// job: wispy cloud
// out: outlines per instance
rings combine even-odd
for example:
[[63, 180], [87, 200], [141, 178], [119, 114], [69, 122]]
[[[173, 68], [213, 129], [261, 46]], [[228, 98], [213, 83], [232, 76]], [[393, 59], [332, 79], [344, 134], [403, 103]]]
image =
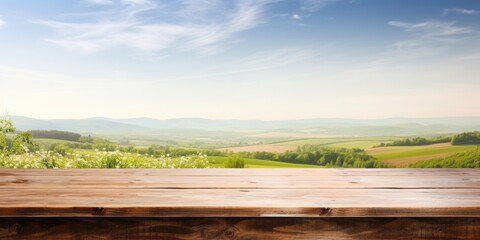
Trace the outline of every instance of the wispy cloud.
[[3, 20], [1, 14], [0, 17], [0, 29], [4, 27], [6, 24], [7, 23]]
[[476, 14], [480, 13], [480, 11], [472, 9], [456, 8], [445, 8], [447, 9], [443, 9], [443, 15], [454, 14], [465, 14], [469, 15]]
[[453, 49], [461, 49], [463, 43], [470, 42], [476, 42], [471, 39], [479, 38], [480, 34], [477, 30], [471, 27], [461, 26], [454, 22], [433, 20], [422, 22], [414, 22], [392, 21], [388, 22], [388, 25], [402, 29], [408, 34], [403, 40], [398, 40], [391, 45], [388, 51], [377, 56], [373, 60], [361, 67], [366, 68], [376, 68], [380, 66], [407, 64], [412, 61], [441, 55]]
[[422, 38], [437, 39], [448, 37], [452, 37], [467, 34], [474, 32], [474, 30], [469, 27], [461, 27], [456, 25], [455, 22], [433, 21], [428, 21], [416, 23], [411, 23], [399, 21], [391, 21], [388, 23], [392, 26], [403, 28], [406, 31], [412, 33], [419, 34]]
[[163, 49], [167, 47], [179, 38], [195, 34], [193, 30], [183, 26], [168, 24], [140, 24], [133, 21], [126, 20], [117, 22], [107, 21], [89, 24], [85, 23], [69, 23], [50, 21], [37, 21], [36, 23], [45, 25], [57, 31], [62, 37], [51, 39], [45, 39], [46, 41], [60, 45], [64, 47], [75, 48], [90, 52], [114, 46], [125, 46], [142, 50], [151, 50], [155, 51]]
[[112, 4], [114, 3], [113, 0], [83, 0], [87, 3], [93, 4], [106, 5]]
[[391, 21], [388, 23], [392, 26], [401, 28], [408, 33], [412, 34], [409, 39], [398, 41], [394, 44], [394, 54], [396, 57], [407, 58], [414, 58], [430, 56], [438, 54], [453, 44], [459, 43], [466, 37], [475, 32], [472, 28], [459, 26], [454, 23], [456, 22], [432, 21], [413, 23], [398, 21]]
[[97, 14], [89, 15], [89, 22], [71, 21], [38, 20], [33, 22], [49, 27], [58, 34], [53, 38], [45, 38], [46, 41], [65, 47], [80, 49], [87, 52], [91, 52], [113, 47], [125, 47], [148, 51], [158, 51], [172, 46], [182, 50], [191, 50], [201, 52], [210, 51], [226, 40], [238, 33], [256, 27], [265, 21], [264, 13], [267, 5], [273, 2], [273, 0], [247, 0], [231, 2], [214, 0], [209, 1], [205, 0], [201, 1], [186, 0], [170, 2], [155, 2], [147, 0], [87, 0], [91, 3], [102, 4], [110, 4], [109, 9], [103, 14]]
[[317, 11], [326, 6], [339, 0], [300, 0], [301, 2], [301, 10], [313, 12]]
[[293, 20], [295, 25], [301, 26], [305, 26], [306, 24], [301, 21], [308, 18], [312, 15], [312, 13], [319, 11], [325, 7], [336, 2], [338, 2], [341, 0], [298, 0], [299, 6], [299, 12], [288, 15]]

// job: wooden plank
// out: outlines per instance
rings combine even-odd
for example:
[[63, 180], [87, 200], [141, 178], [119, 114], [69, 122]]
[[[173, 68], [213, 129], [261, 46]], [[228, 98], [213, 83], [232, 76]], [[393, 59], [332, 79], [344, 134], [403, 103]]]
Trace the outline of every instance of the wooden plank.
[[336, 216], [340, 217], [480, 217], [480, 191], [473, 191], [469, 189], [318, 189], [314, 191], [306, 189], [224, 189], [220, 191], [216, 189], [126, 189], [122, 190], [114, 189], [66, 189], [24, 189], [17, 191], [10, 189], [0, 189], [0, 215], [13, 217], [26, 216], [124, 216], [179, 217], [249, 217], [253, 216], [314, 217]]
[[146, 189], [150, 188], [181, 189], [322, 189], [326, 188], [373, 189], [441, 189], [445, 188], [468, 189], [480, 189], [480, 174], [473, 176], [452, 175], [446, 176], [413, 176], [405, 175], [392, 177], [383, 175], [349, 176], [336, 175], [328, 176], [319, 174], [315, 175], [289, 175], [285, 176], [275, 175], [249, 175], [243, 176], [235, 175], [231, 176], [219, 175], [189, 175], [172, 177], [168, 175], [151, 176], [119, 175], [106, 176], [102, 175], [93, 177], [60, 175], [28, 176], [4, 176], [0, 178], [0, 189], [17, 189], [39, 188], [43, 189], [66, 188], [94, 188], [117, 189]]
[[464, 240], [473, 240], [480, 239], [480, 218], [187, 218], [181, 219], [173, 218], [0, 218], [0, 239], [7, 239], [146, 239], [172, 239], [183, 240], [206, 239], [267, 239], [289, 239], [293, 240], [310, 239], [371, 240], [397, 239], [402, 240], [430, 239], [443, 240], [459, 239]]
[[0, 216], [20, 217], [25, 216], [72, 216], [165, 217], [233, 217], [274, 216], [297, 217], [301, 216], [320, 217], [328, 216], [349, 217], [453, 217], [480, 216], [480, 171], [467, 169], [447, 169], [436, 171], [431, 170], [423, 171], [407, 169], [308, 169], [267, 170], [247, 169], [154, 169], [110, 170], [106, 169], [56, 170], [17, 170], [1, 169], [0, 174]]

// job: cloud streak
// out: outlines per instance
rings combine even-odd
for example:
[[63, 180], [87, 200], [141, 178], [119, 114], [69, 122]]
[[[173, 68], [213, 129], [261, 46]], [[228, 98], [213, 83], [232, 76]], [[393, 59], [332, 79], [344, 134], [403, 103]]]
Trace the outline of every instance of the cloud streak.
[[264, 13], [267, 5], [273, 2], [273, 0], [249, 0], [230, 2], [211, 0], [213, 1], [197, 1], [185, 0], [172, 3], [156, 2], [145, 0], [119, 0], [115, 1], [99, 0], [87, 0], [92, 4], [108, 5], [108, 10], [103, 14], [90, 15], [94, 20], [90, 22], [75, 22], [44, 20], [38, 20], [33, 23], [43, 25], [55, 31], [58, 36], [44, 40], [64, 47], [78, 49], [87, 52], [93, 52], [113, 47], [124, 47], [147, 51], [158, 51], [168, 48], [175, 47], [182, 50], [191, 50], [199, 52], [210, 51], [236, 34], [256, 27], [264, 22]]
[[6, 24], [7, 23], [3, 20], [1, 14], [0, 17], [0, 29], [4, 27]]
[[430, 20], [432, 21], [416, 22], [390, 21], [388, 25], [401, 29], [407, 33], [406, 38], [393, 42], [387, 51], [374, 57], [372, 61], [368, 61], [359, 68], [363, 69], [372, 70], [388, 66], [392, 66], [407, 65], [414, 61], [434, 57], [440, 57], [435, 60], [441, 59], [441, 55], [453, 50], [457, 50], [461, 53], [464, 43], [473, 43], [472, 39], [478, 39], [480, 35], [478, 31], [472, 27], [462, 26], [452, 21], [448, 21]]
[[448, 48], [452, 47], [468, 38], [478, 36], [478, 32], [472, 28], [457, 25], [455, 22], [450, 21], [435, 21], [431, 21], [419, 22], [415, 23], [396, 21], [390, 21], [389, 25], [403, 29], [406, 32], [411, 34], [410, 38], [406, 40], [398, 41], [394, 44], [395, 50], [400, 55], [412, 57], [423, 57], [437, 54]]
[[324, 7], [330, 4], [339, 1], [337, 0], [301, 0], [301, 7], [300, 9], [304, 11], [314, 12], [319, 10]]
[[411, 23], [399, 21], [389, 21], [389, 25], [401, 28], [408, 32], [420, 35], [423, 38], [432, 39], [436, 39], [438, 40], [443, 38], [450, 37], [458, 36], [468, 34], [474, 32], [474, 30], [468, 27], [461, 27], [456, 25], [455, 22], [433, 21], [428, 21], [416, 23]]
[[111, 0], [84, 0], [86, 3], [93, 4], [105, 5], [109, 5], [115, 3]]
[[464, 14], [468, 15], [477, 14], [480, 12], [477, 10], [472, 9], [454, 8], [445, 8], [447, 9], [443, 9], [443, 15], [454, 14]]

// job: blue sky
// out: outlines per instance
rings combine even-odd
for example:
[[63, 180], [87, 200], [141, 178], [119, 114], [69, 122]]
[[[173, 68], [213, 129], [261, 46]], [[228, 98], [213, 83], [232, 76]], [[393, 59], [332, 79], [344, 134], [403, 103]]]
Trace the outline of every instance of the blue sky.
[[217, 119], [290, 119], [331, 117], [360, 118], [465, 116], [480, 116], [480, 1], [444, 0], [241, 0], [235, 1], [203, 0], [156, 1], [152, 0], [20, 0], [0, 2], [0, 112], [42, 118], [82, 118], [98, 116], [123, 118], [144, 116], [157, 118], [198, 117]]

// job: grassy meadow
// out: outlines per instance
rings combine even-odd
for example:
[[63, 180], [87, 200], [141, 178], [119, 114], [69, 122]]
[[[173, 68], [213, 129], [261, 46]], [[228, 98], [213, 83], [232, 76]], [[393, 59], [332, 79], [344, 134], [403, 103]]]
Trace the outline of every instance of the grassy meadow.
[[474, 145], [458, 146], [453, 146], [448, 143], [446, 144], [435, 144], [423, 146], [390, 147], [386, 147], [366, 150], [368, 153], [376, 158], [384, 161], [393, 166], [398, 167], [405, 167], [411, 164], [419, 161], [440, 158], [450, 156], [459, 153], [468, 151], [473, 150], [478, 147]]

